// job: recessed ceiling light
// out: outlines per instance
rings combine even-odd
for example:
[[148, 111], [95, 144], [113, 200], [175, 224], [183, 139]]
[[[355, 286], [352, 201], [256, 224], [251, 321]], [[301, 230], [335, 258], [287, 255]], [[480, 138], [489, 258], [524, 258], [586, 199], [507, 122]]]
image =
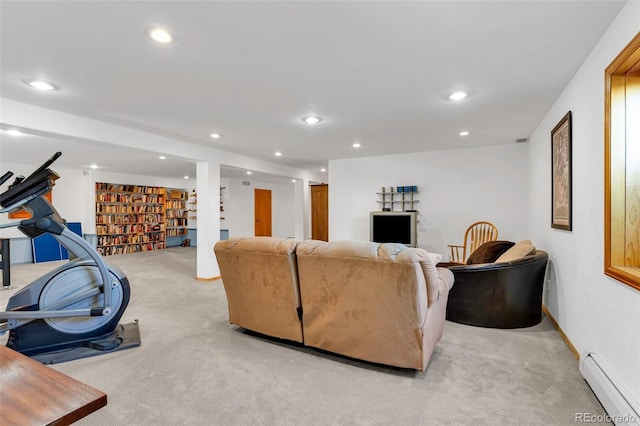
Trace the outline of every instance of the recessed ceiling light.
[[246, 171], [247, 176], [248, 175], [251, 175], [253, 173], [250, 171]]
[[216, 139], [222, 138], [221, 137], [222, 135], [218, 133], [214, 133], [210, 134], [210, 137]]
[[459, 132], [460, 137], [461, 136], [465, 136], [469, 135], [469, 132], [467, 131], [463, 131]]
[[315, 116], [306, 116], [301, 120], [307, 124], [312, 125], [317, 124], [323, 120], [321, 117]]
[[184, 178], [185, 179], [189, 179], [189, 176], [185, 175]]
[[275, 152], [275, 153], [274, 155], [278, 157], [282, 156], [282, 153], [280, 152]]
[[161, 155], [161, 156], [158, 157], [159, 159], [164, 160], [166, 159], [166, 157]]
[[466, 93], [462, 91], [458, 91], [453, 93], [449, 96], [450, 101], [451, 100], [461, 100], [467, 97], [467, 93]]
[[156, 41], [160, 43], [169, 43], [173, 41], [173, 38], [171, 34], [165, 30], [161, 28], [153, 28], [155, 29], [151, 29], [148, 33], [149, 37]]
[[3, 131], [6, 133], [12, 136], [22, 136], [23, 134], [22, 132], [16, 129], [11, 129]]
[[45, 91], [51, 91], [56, 89], [56, 87], [52, 84], [46, 81], [42, 80], [28, 80], [30, 81], [26, 81], [26, 82], [29, 86], [38, 90]]
[[326, 172], [326, 168], [321, 168], [321, 172]]
[[91, 164], [89, 167], [92, 169], [98, 169], [99, 166], [96, 164]]
[[292, 179], [291, 182], [294, 183], [296, 182], [296, 179]]
[[357, 148], [361, 147], [361, 144], [359, 143], [353, 143], [352, 146], [353, 148]]

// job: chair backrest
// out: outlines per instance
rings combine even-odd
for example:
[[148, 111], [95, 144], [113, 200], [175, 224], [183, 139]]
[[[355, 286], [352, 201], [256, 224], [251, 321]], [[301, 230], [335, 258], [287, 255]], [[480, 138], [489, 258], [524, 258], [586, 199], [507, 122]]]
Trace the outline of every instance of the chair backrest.
[[468, 258], [478, 247], [487, 242], [492, 241], [496, 241], [498, 238], [498, 231], [495, 225], [489, 222], [481, 221], [473, 224], [466, 230], [464, 238], [464, 246], [463, 261], [466, 262]]

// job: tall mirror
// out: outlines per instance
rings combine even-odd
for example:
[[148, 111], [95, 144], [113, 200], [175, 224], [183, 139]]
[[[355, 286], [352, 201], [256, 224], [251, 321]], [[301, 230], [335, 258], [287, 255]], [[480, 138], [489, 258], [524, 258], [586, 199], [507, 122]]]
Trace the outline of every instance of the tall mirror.
[[635, 288], [640, 290], [640, 119], [640, 43], [640, 33], [638, 33], [609, 66], [605, 73], [605, 266], [605, 273]]

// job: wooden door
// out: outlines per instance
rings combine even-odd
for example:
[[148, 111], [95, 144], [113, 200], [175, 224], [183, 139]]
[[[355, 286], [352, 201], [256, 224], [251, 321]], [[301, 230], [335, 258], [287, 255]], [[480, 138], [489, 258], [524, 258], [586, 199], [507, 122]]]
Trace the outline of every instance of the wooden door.
[[272, 195], [271, 190], [258, 189], [254, 189], [254, 221], [255, 219], [254, 232], [255, 236], [272, 236]]
[[312, 223], [312, 239], [328, 241], [328, 184], [323, 184], [321, 185], [311, 185], [311, 207], [312, 215], [311, 219]]

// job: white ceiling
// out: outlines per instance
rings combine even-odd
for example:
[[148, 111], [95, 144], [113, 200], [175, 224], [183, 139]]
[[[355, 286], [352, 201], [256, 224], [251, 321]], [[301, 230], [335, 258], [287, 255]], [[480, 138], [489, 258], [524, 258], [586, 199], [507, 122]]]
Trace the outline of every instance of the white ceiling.
[[[135, 174], [150, 176], [177, 178], [187, 177], [191, 179], [196, 178], [196, 167], [194, 162], [166, 155], [162, 160], [157, 152], [119, 146], [114, 150], [114, 145], [94, 141], [76, 140], [68, 137], [62, 138], [30, 134], [15, 136], [0, 132], [0, 159], [13, 164], [11, 171], [16, 175], [28, 176], [31, 172], [34, 164], [42, 164], [58, 150], [64, 154], [55, 162], [54, 170], [58, 167], [81, 168], [90, 169], [92, 164], [99, 165], [99, 170], [105, 172]], [[251, 175], [247, 175], [247, 170], [235, 167], [222, 165], [220, 175], [225, 178], [283, 184], [290, 184], [292, 177], [271, 174], [253, 170]], [[0, 126], [2, 130], [11, 128], [6, 126]], [[1, 169], [0, 174], [4, 174], [7, 170]], [[22, 168], [21, 165], [30, 165]]]
[[[198, 144], [250, 155], [277, 163], [317, 171], [331, 159], [513, 143], [516, 139], [528, 137], [622, 7], [623, 1], [144, 1], [1, 1], [0, 6], [0, 96]], [[46, 160], [53, 150], [64, 150], [65, 165], [85, 166], [94, 161], [111, 170], [149, 174], [195, 174], [193, 163], [171, 159], [159, 167], [155, 153], [110, 148], [100, 143], [45, 136], [23, 137], [19, 145], [9, 135], [1, 134], [1, 156], [7, 161], [20, 163], [37, 152]], [[175, 42], [161, 46], [148, 38], [144, 32], [158, 24], [173, 32]], [[24, 79], [45, 78], [61, 88], [52, 92], [38, 92], [24, 84]], [[455, 90], [466, 90], [470, 97], [458, 103], [446, 99]], [[300, 119], [311, 113], [325, 118], [316, 126], [305, 125]], [[214, 131], [224, 134], [217, 142], [207, 136]], [[143, 168], [139, 159], [155, 155]], [[460, 130], [469, 130], [470, 136], [459, 137]], [[357, 150], [350, 145], [356, 141], [363, 145]]]

